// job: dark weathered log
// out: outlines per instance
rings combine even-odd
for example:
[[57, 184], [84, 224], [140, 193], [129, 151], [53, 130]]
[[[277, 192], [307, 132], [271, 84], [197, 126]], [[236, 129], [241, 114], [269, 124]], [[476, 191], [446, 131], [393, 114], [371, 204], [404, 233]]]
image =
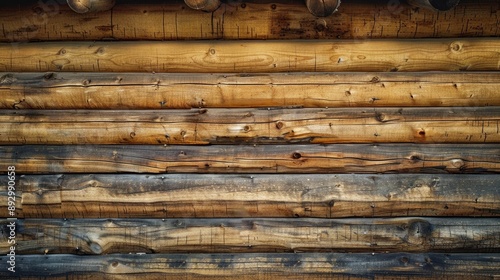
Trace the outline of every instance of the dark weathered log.
[[0, 78], [0, 109], [162, 109], [232, 107], [329, 107], [434, 106], [500, 106], [500, 73], [495, 72], [439, 73], [305, 73], [282, 73], [249, 75], [239, 74], [187, 74], [103, 73], [4, 73]]
[[407, 0], [409, 4], [413, 5], [413, 6], [425, 8], [435, 11], [446, 11], [451, 9], [458, 5], [459, 1], [461, 0]]
[[93, 13], [97, 12], [106, 11], [112, 9], [115, 4], [115, 0], [67, 0], [68, 6], [74, 11], [81, 14], [84, 13]]
[[335, 143], [383, 143], [388, 142], [411, 143], [500, 143], [500, 107], [459, 108], [424, 108], [383, 108], [371, 109], [349, 108], [311, 109], [202, 109], [180, 110], [117, 111], [105, 110], [100, 111], [36, 110], [0, 110], [0, 136], [0, 144], [206, 144], [249, 143], [261, 144], [310, 143], [330, 144]]
[[421, 71], [500, 71], [500, 38], [460, 38], [458, 39], [389, 40], [286, 41], [230, 41], [124, 42], [56, 42], [5, 44], [0, 44], [0, 71], [55, 71], [98, 72], [197, 72], [209, 73], [216, 72], [299, 72], [362, 71], [373, 72], [400, 71], [404, 72]]
[[94, 14], [77, 14], [71, 11], [64, 1], [56, 0], [62, 5], [44, 5], [47, 1], [18, 0], [4, 2], [0, 11], [0, 24], [3, 32], [0, 32], [0, 41], [7, 42], [19, 41], [88, 40], [114, 39], [119, 40], [165, 40], [188, 39], [322, 39], [413, 38], [487, 36], [500, 36], [496, 11], [500, 10], [500, 1], [488, 1], [464, 0], [452, 11], [437, 14], [427, 9], [410, 9], [400, 1], [375, 0], [365, 1], [351, 1], [332, 16], [319, 19], [309, 13], [302, 0], [277, 0], [270, 3], [257, 3], [245, 1], [226, 1], [215, 13], [203, 13], [187, 8], [182, 0], [157, 1], [144, 4], [133, 1], [120, 0], [111, 11]]
[[96, 146], [88, 145], [52, 146], [48, 145], [0, 146], [0, 172], [6, 173], [7, 166], [14, 165], [20, 174], [38, 173], [116, 173], [120, 172], [145, 173], [283, 173], [381, 173], [407, 172], [428, 173], [500, 173], [500, 148], [498, 144], [455, 144], [451, 145], [437, 144], [418, 145], [414, 144], [337, 144], [333, 145], [262, 145], [170, 146], [153, 145], [149, 146], [105, 145]]
[[[387, 175], [322, 175], [318, 174], [286, 175], [198, 175], [194, 174], [178, 175], [112, 175], [92, 174], [88, 175], [24, 175], [17, 180], [19, 218], [152, 218], [205, 217], [209, 218], [224, 217], [316, 217], [323, 218], [346, 217], [445, 216], [500, 216], [500, 178], [496, 175], [423, 175], [409, 174]], [[0, 185], [7, 185], [6, 176], [1, 176]], [[2, 217], [8, 217], [5, 206], [0, 211]], [[0, 203], [7, 205], [5, 196], [1, 196]]]
[[212, 12], [216, 10], [221, 4], [220, 0], [184, 0], [185, 4], [189, 7], [196, 10], [199, 10], [207, 12]]
[[306, 5], [309, 11], [314, 15], [318, 17], [326, 17], [331, 15], [335, 12], [336, 12], [341, 3], [340, 0], [305, 0]]
[[[16, 254], [58, 254], [62, 253], [83, 254], [137, 253], [212, 252], [288, 252], [301, 251], [328, 252], [334, 251], [361, 252], [475, 252], [498, 252], [500, 248], [500, 240], [498, 236], [500, 229], [499, 219], [485, 218], [431, 218], [414, 217], [410, 218], [378, 219], [308, 219], [304, 218], [288, 219], [133, 219], [76, 219], [72, 220], [48, 219], [29, 219], [16, 221]], [[0, 239], [0, 253], [7, 254], [10, 247], [5, 233]], [[3, 229], [12, 221], [1, 219], [0, 223]]]
[[[26, 255], [18, 256], [17, 270], [15, 274], [4, 269], [0, 271], [0, 277], [19, 277], [33, 279], [55, 279], [60, 280], [89, 278], [110, 280], [127, 279], [171, 279], [175, 280], [198, 279], [241, 279], [248, 280], [281, 279], [310, 279], [314, 280], [325, 279], [339, 280], [344, 279], [358, 280], [379, 279], [383, 280], [406, 279], [416, 280], [443, 279], [451, 280], [456, 279], [467, 280], [471, 279], [490, 280], [500, 273], [500, 254], [447, 254], [433, 253], [419, 254], [397, 253], [382, 254], [342, 253], [271, 253], [264, 254], [125, 254], [94, 256], [60, 255]], [[9, 257], [1, 255], [0, 262], [5, 263]]]

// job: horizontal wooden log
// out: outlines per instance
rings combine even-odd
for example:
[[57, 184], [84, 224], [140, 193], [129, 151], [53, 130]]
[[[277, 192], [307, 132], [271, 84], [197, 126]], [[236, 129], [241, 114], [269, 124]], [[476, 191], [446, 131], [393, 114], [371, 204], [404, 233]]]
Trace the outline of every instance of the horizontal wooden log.
[[[498, 252], [500, 248], [500, 226], [499, 219], [485, 218], [417, 218], [371, 219], [308, 219], [304, 218], [292, 219], [121, 219], [76, 219], [72, 220], [48, 219], [28, 219], [15, 221], [16, 231], [16, 254], [59, 254], [63, 253], [80, 254], [139, 253], [210, 252], [285, 252], [304, 251], [327, 252], [335, 251], [356, 252], [485, 252]], [[0, 239], [0, 251], [4, 256], [10, 249], [6, 233]], [[4, 229], [14, 222], [3, 219], [0, 223]]]
[[4, 73], [0, 78], [0, 109], [163, 109], [231, 107], [325, 107], [435, 106], [500, 106], [500, 73], [495, 72], [437, 73], [313, 73], [283, 73], [249, 75], [241, 74], [199, 74], [89, 73], [85, 74], [68, 72], [60, 73]]
[[38, 173], [116, 173], [120, 172], [141, 173], [310, 173], [391, 173], [400, 172], [429, 173], [500, 173], [500, 148], [498, 144], [428, 144], [424, 145], [410, 144], [337, 144], [335, 145], [229, 145], [206, 146], [114, 145], [70, 145], [56, 146], [44, 145], [0, 146], [0, 172], [6, 173], [8, 166], [14, 165], [19, 174]]
[[288, 0], [268, 2], [226, 1], [215, 13], [203, 13], [187, 8], [182, 0], [156, 1], [145, 4], [122, 0], [111, 11], [94, 14], [76, 14], [70, 10], [65, 1], [57, 0], [59, 5], [47, 5], [55, 1], [41, 1], [20, 0], [3, 3], [0, 13], [0, 24], [3, 32], [0, 32], [0, 41], [6, 42], [23, 41], [100, 40], [104, 39], [125, 40], [166, 40], [189, 39], [340, 39], [457, 37], [472, 36], [499, 36], [497, 13], [500, 9], [500, 2], [493, 1], [462, 0], [460, 4], [451, 11], [437, 14], [427, 9], [413, 9], [403, 1], [372, 0], [368, 1], [355, 0], [344, 3], [334, 16], [319, 19], [309, 13], [302, 0]]
[[[380, 279], [450, 279], [492, 279], [500, 273], [500, 254], [447, 254], [433, 253], [419, 254], [397, 253], [384, 254], [304, 253], [271, 253], [265, 254], [124, 254], [96, 256], [60, 255], [19, 255], [15, 274], [4, 269], [0, 271], [0, 277], [17, 277], [33, 279], [56, 279], [60, 280], [88, 278], [109, 279], [161, 279], [165, 278], [177, 280], [196, 279], [243, 279], [247, 280], [264, 279], [351, 279], [355, 280]], [[9, 257], [2, 255], [0, 261], [5, 263]]]
[[374, 71], [410, 72], [415, 71], [464, 71], [468, 70], [481, 71], [500, 71], [500, 38], [461, 38], [456, 39], [387, 40], [285, 41], [231, 41], [127, 42], [53, 42], [10, 44], [0, 44], [0, 71], [64, 71], [87, 72], [200, 72], [205, 73], [220, 72], [285, 72]]
[[349, 108], [309, 109], [202, 109], [180, 110], [116, 111], [104, 110], [100, 111], [38, 110], [0, 110], [0, 144], [205, 144], [250, 143], [266, 144], [303, 143], [382, 143], [386, 142], [415, 143], [500, 143], [500, 107], [460, 108], [439, 108], [383, 108], [371, 109]]
[[[318, 174], [262, 175], [199, 175], [193, 174], [137, 175], [97, 174], [69, 175], [22, 175], [16, 183], [18, 187], [17, 218], [152, 218], [204, 217], [208, 218], [235, 217], [316, 217], [320, 218], [422, 216], [500, 216], [500, 179], [498, 175], [422, 175], [410, 174], [388, 175], [322, 175]], [[0, 211], [1, 217], [10, 217], [5, 206]], [[7, 185], [6, 176], [1, 176], [0, 185]], [[7, 206], [5, 193], [0, 199], [0, 203]]]

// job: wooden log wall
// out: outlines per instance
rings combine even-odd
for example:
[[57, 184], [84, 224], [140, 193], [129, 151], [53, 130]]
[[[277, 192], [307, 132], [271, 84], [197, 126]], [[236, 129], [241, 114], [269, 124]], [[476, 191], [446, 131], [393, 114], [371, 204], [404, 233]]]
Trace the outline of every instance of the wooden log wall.
[[499, 1], [473, 0], [449, 1], [450, 11], [440, 11], [443, 1], [349, 1], [337, 7], [338, 1], [144, 1], [69, 1], [82, 6], [72, 8], [63, 0], [23, 0], [6, 4], [0, 11], [0, 229], [0, 279], [496, 279], [500, 273], [500, 36]]

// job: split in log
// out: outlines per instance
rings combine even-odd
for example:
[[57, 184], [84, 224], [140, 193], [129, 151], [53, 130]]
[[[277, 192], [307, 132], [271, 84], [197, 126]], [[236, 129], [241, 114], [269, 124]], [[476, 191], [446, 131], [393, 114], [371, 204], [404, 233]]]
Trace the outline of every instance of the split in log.
[[10, 44], [0, 44], [0, 71], [10, 72], [17, 71], [25, 72], [34, 71], [115, 72], [194, 72], [207, 73], [218, 72], [313, 72], [362, 71], [373, 72], [400, 71], [404, 72], [421, 71], [487, 71], [500, 70], [500, 38], [461, 38], [455, 39], [398, 40], [369, 40], [357, 41], [349, 40], [327, 41], [227, 41], [127, 42], [53, 42]]
[[[354, 252], [474, 252], [498, 252], [500, 248], [500, 225], [497, 218], [431, 218], [413, 217], [411, 218], [376, 219], [308, 219], [304, 218], [290, 219], [118, 219], [29, 219], [16, 221], [16, 254], [93, 254], [97, 255], [115, 253], [199, 253], [278, 252], [329, 252], [333, 251]], [[10, 246], [5, 234], [0, 239], [0, 254], [8, 254]], [[3, 218], [0, 222], [3, 229], [10, 221]]]
[[500, 72], [433, 73], [290, 73], [258, 74], [254, 75], [234, 74], [188, 74], [104, 73], [4, 73], [0, 78], [0, 109], [154, 109], [264, 107], [330, 107], [435, 106], [500, 106]]
[[341, 3], [340, 0], [305, 0], [306, 5], [309, 11], [314, 15], [318, 17], [326, 17], [331, 15], [335, 12], [336, 12]]
[[[187, 218], [286, 217], [342, 218], [349, 217], [442, 216], [500, 217], [500, 177], [496, 175], [423, 175], [409, 174], [387, 175], [324, 175], [318, 174], [262, 175], [201, 175], [193, 174], [137, 175], [119, 175], [88, 174], [84, 175], [22, 175], [16, 183], [17, 205], [17, 218]], [[0, 211], [1, 217], [8, 218], [5, 206]], [[0, 203], [7, 205], [6, 192], [0, 199]], [[0, 178], [0, 185], [7, 185], [7, 177]]]
[[[67, 280], [79, 277], [102, 279], [143, 279], [147, 280], [160, 279], [182, 280], [199, 279], [239, 279], [246, 280], [285, 279], [308, 279], [315, 280], [326, 279], [339, 280], [343, 279], [360, 280], [376, 279], [385, 280], [395, 279], [422, 280], [439, 279], [454, 280], [490, 280], [500, 273], [500, 254], [447, 254], [433, 253], [419, 254], [397, 253], [382, 254], [344, 253], [286, 253], [244, 254], [125, 254], [94, 256], [60, 255], [17, 255], [16, 274], [5, 269], [0, 271], [0, 277], [17, 277], [33, 279]], [[0, 261], [5, 264], [8, 260], [8, 256], [2, 255]]]
[[451, 9], [458, 5], [459, 1], [461, 0], [407, 0], [411, 6], [412, 5], [418, 7], [426, 8], [435, 11], [446, 11]]
[[348, 108], [312, 109], [212, 109], [125, 111], [102, 110], [98, 111], [87, 110], [0, 110], [0, 126], [1, 144], [158, 144], [188, 145], [253, 143], [259, 144], [312, 143], [322, 144], [347, 143], [500, 143], [500, 107], [418, 108], [384, 108], [373, 109]]
[[144, 4], [133, 1], [120, 0], [111, 11], [94, 14], [77, 14], [71, 11], [66, 4], [57, 6], [45, 5], [41, 1], [20, 0], [16, 1], [4, 1], [0, 10], [0, 25], [3, 29], [0, 33], [0, 42], [29, 41], [56, 41], [79, 40], [99, 41], [104, 39], [127, 40], [258, 39], [362, 39], [389, 38], [484, 37], [500, 37], [497, 14], [500, 9], [500, 1], [463, 0], [454, 10], [437, 14], [427, 9], [410, 9], [400, 1], [375, 0], [365, 1], [350, 1], [332, 16], [319, 19], [309, 13], [302, 0], [278, 0], [271, 3], [258, 3], [234, 1], [226, 1], [215, 13], [204, 13], [186, 8], [183, 0], [172, 0]]
[[402, 172], [425, 173], [500, 173], [500, 148], [498, 144], [455, 144], [451, 145], [437, 144], [377, 144], [337, 144], [334, 145], [255, 145], [178, 146], [104, 145], [99, 146], [85, 145], [76, 145], [50, 146], [46, 145], [0, 146], [0, 172], [6, 172], [8, 166], [15, 165], [20, 174], [39, 173], [120, 173], [124, 172], [137, 173], [306, 173], [389, 173]]
[[97, 12], [106, 11], [112, 9], [115, 4], [115, 0], [67, 0], [68, 6], [74, 11], [81, 14], [84, 13], [93, 13]]
[[200, 10], [206, 12], [212, 12], [218, 9], [221, 4], [220, 0], [184, 0], [185, 4], [189, 7], [196, 10]]

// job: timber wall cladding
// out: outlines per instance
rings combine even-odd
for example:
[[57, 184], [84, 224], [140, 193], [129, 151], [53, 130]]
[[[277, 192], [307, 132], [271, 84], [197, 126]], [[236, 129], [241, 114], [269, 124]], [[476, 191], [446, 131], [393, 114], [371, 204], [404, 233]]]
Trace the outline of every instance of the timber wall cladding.
[[[463, 0], [450, 11], [437, 12], [394, 1], [350, 1], [342, 4], [331, 17], [314, 17], [302, 1], [264, 2], [224, 2], [212, 12], [195, 11], [181, 1], [118, 2], [111, 10], [76, 14], [62, 1], [22, 1], [6, 4], [0, 11], [0, 132], [1, 204], [0, 277], [8, 279], [272, 279], [493, 279], [500, 275], [500, 48], [500, 2]], [[15, 216], [8, 214], [8, 166], [16, 166]], [[9, 240], [13, 216], [16, 224], [15, 273], [8, 271], [11, 250]]]

